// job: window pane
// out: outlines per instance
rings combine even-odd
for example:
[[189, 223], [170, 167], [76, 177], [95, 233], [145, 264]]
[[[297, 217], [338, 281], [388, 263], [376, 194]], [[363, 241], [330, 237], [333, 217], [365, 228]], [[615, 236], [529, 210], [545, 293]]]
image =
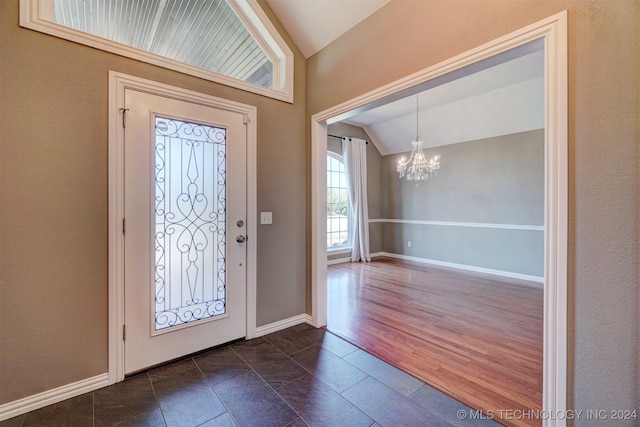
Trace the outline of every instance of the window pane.
[[327, 171], [330, 171], [337, 170], [337, 160], [330, 156], [328, 156], [327, 163]]
[[348, 192], [346, 188], [341, 188], [339, 194], [339, 199], [340, 203], [345, 204], [345, 206], [348, 202]]
[[348, 247], [350, 244], [349, 239], [350, 235], [349, 224], [348, 191], [346, 187], [346, 178], [343, 160], [336, 155], [332, 154], [328, 154], [327, 159], [327, 248], [344, 247]]
[[209, 71], [268, 88], [273, 87], [273, 64], [225, 0], [193, 0], [189, 1], [131, 0], [122, 2], [98, 0], [54, 0], [54, 22], [64, 26]]
[[347, 188], [347, 185], [346, 176], [344, 172], [340, 175], [340, 181], [338, 185], [343, 188]]
[[335, 171], [331, 173], [331, 179], [332, 185], [330, 185], [334, 188], [340, 188], [340, 173]]

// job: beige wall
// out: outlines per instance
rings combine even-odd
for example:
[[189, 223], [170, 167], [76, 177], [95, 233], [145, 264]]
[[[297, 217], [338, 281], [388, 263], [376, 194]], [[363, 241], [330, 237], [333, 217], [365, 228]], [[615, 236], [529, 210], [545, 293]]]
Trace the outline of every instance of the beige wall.
[[[307, 87], [308, 116], [316, 113], [413, 73], [563, 10], [568, 10], [569, 44], [569, 296], [568, 306], [569, 344], [569, 405], [578, 409], [630, 409], [640, 407], [638, 370], [639, 324], [638, 180], [639, 176], [638, 147], [639, 136], [638, 123], [640, 1], [632, 0], [523, 0], [519, 1], [505, 0], [393, 0], [356, 27], [308, 60]], [[579, 425], [601, 425], [601, 421], [582, 420]]]
[[306, 154], [305, 147], [305, 60], [296, 50], [295, 60], [295, 101], [293, 105], [252, 94], [121, 57], [18, 27], [18, 0], [2, 0], [0, 4], [0, 353], [0, 404], [8, 402], [107, 372], [108, 216], [108, 71], [113, 70], [257, 106], [258, 114], [258, 211], [273, 211], [273, 225], [258, 226], [257, 317], [258, 326], [303, 313], [305, 309], [306, 255], [307, 246], [301, 237], [307, 226], [305, 199]]
[[[638, 407], [638, 185], [638, 36], [639, 4], [636, 0], [595, 1], [509, 0], [393, 0], [355, 29], [307, 61], [296, 51], [296, 103], [290, 105], [88, 48], [18, 27], [18, 0], [0, 0], [0, 404], [106, 372], [107, 366], [107, 70], [114, 70], [258, 106], [258, 210], [273, 211], [274, 225], [258, 227], [258, 326], [301, 313], [310, 302], [310, 198], [309, 116], [559, 11], [569, 9], [570, 250], [569, 265], [570, 401], [575, 408], [608, 409]], [[342, 66], [347, 63], [358, 64], [358, 75]]]

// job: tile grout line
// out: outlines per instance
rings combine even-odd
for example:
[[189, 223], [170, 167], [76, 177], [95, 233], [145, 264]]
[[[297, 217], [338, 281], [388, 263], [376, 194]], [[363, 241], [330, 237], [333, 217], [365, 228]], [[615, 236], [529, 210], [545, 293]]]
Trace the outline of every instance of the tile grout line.
[[[203, 376], [207, 384], [211, 390], [221, 403], [225, 409], [227, 414], [229, 415], [236, 426], [239, 425], [237, 421], [230, 410], [225, 402], [215, 390], [214, 385], [210, 383], [207, 377], [202, 370], [195, 359], [193, 357], [193, 361], [196, 366], [198, 370]], [[217, 418], [225, 413], [223, 413], [209, 420], [204, 421], [201, 425], [207, 422]], [[231, 348], [231, 345], [228, 346]], [[228, 379], [230, 380], [234, 378]], [[224, 382], [229, 380], [225, 380]]]
[[165, 426], [166, 427], [167, 426], [167, 422], [161, 404], [159, 400], [152, 380], [149, 374], [150, 371], [146, 371], [145, 374], [150, 385], [152, 390], [155, 401], [162, 417], [163, 422]]
[[[309, 372], [302, 366], [293, 359], [292, 359], [290, 355], [289, 355], [281, 349], [275, 344], [263, 337], [262, 337], [264, 341], [271, 345], [272, 346], [290, 360], [305, 371], [313, 376], [314, 375]], [[280, 388], [296, 381], [303, 377], [304, 376], [301, 376], [294, 379], [279, 386], [277, 387]], [[268, 383], [258, 372], [254, 370], [254, 371], [264, 381]], [[305, 347], [305, 349], [312, 347], [314, 346], [312, 344], [311, 346]], [[253, 368], [246, 360], [245, 362], [253, 369]], [[271, 387], [275, 392], [276, 388]], [[241, 357], [239, 354], [237, 356]]]
[[[332, 387], [326, 382], [312, 372], [307, 369], [295, 360], [292, 356], [310, 348], [315, 347], [326, 350], [340, 359], [343, 360], [342, 358], [334, 353], [330, 350], [323, 347], [319, 344], [314, 344], [295, 352], [290, 355], [285, 355], [297, 365], [301, 367], [305, 371], [314, 378], [319, 381], [330, 389], [341, 395], [341, 393], [336, 390]], [[287, 384], [292, 383], [298, 380], [299, 378], [293, 381]], [[363, 372], [362, 374], [369, 375]], [[361, 372], [358, 368], [356, 368]]]
[[[266, 339], [264, 339], [287, 356], [291, 360], [309, 374], [310, 376], [324, 385], [330, 390], [334, 392], [365, 416], [373, 421], [372, 426], [378, 422], [370, 415], [365, 412], [344, 396], [343, 393], [359, 384], [368, 378], [372, 377], [367, 373], [362, 371], [358, 368], [343, 359], [343, 357], [339, 356], [326, 347], [324, 347], [320, 344], [314, 344], [288, 355], [281, 350], [278, 346]], [[364, 374], [365, 378], [352, 385], [342, 392], [337, 391], [327, 383], [301, 365], [294, 359], [290, 357], [314, 346], [329, 352]], [[283, 387], [296, 381], [302, 377], [299, 378], [277, 388]], [[306, 420], [300, 415], [300, 417], [306, 424]], [[286, 400], [278, 393], [278, 394], [286, 403]], [[352, 352], [348, 354], [354, 353]], [[275, 390], [277, 394], [277, 390]]]
[[[277, 390], [270, 385], [254, 368], [250, 363], [246, 360], [231, 346], [230, 346], [232, 350], [237, 356], [239, 358], [259, 377], [261, 381], [265, 383], [291, 410], [302, 420], [308, 425], [309, 425], [299, 412], [294, 409], [277, 391]], [[269, 340], [262, 339], [266, 342], [272, 345], [278, 350], [282, 352], [279, 348], [268, 341]], [[285, 425], [285, 426], [290, 424], [296, 420], [292, 420], [291, 422]], [[295, 381], [302, 377], [300, 377], [293, 381]]]

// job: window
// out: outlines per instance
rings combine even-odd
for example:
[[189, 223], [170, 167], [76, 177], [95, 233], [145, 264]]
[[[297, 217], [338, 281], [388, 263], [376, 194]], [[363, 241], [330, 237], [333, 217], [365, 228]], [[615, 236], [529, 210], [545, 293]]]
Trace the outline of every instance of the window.
[[350, 248], [351, 244], [350, 240], [351, 218], [351, 214], [349, 205], [347, 183], [343, 158], [335, 153], [328, 153], [327, 158], [327, 249], [332, 250]]
[[26, 0], [21, 3], [21, 26], [121, 55], [281, 100], [293, 102], [293, 55], [255, 0], [162, 0], [111, 2], [100, 0]]

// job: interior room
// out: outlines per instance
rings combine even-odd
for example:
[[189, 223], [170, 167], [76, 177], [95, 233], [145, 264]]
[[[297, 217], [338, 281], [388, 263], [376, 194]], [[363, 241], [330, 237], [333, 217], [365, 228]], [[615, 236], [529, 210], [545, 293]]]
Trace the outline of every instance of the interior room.
[[[634, 0], [451, 0], [362, 0], [356, 1], [238, 0], [145, 2], [146, 8], [124, 7], [136, 2], [0, 0], [0, 426], [149, 424], [154, 425], [327, 425], [468, 425], [474, 403], [391, 364], [330, 332], [327, 285], [330, 269], [369, 267], [382, 258], [421, 279], [424, 269], [432, 277], [457, 269], [468, 278], [508, 271], [504, 280], [536, 283], [521, 289], [542, 290], [542, 344], [530, 348], [542, 355], [541, 409], [535, 421], [543, 426], [637, 426], [640, 403], [640, 322], [639, 183], [640, 4]], [[497, 108], [487, 107], [469, 117], [454, 98], [440, 104], [425, 92], [430, 84], [502, 53], [536, 42], [544, 46], [543, 72], [516, 82], [543, 81], [543, 122], [492, 133], [464, 134], [465, 130], [489, 128]], [[368, 231], [372, 263], [340, 262], [349, 252], [327, 254], [326, 180], [328, 147], [341, 141], [328, 135], [366, 140], [368, 171], [379, 176], [370, 186]], [[439, 173], [419, 185], [398, 178], [398, 156], [408, 157], [417, 123], [427, 159], [439, 154]], [[387, 138], [376, 124], [376, 107], [406, 100], [399, 138]], [[471, 420], [484, 425], [523, 424], [522, 415], [505, 403], [503, 416]], [[470, 194], [488, 187], [517, 198], [517, 205], [496, 197], [486, 209]], [[507, 170], [501, 161], [517, 139], [527, 160]], [[442, 123], [457, 136], [428, 134]], [[462, 384], [466, 364], [450, 376]], [[481, 227], [477, 224], [526, 226], [522, 228]], [[176, 181], [164, 178], [169, 169], [178, 173]], [[465, 165], [466, 154], [479, 156]]]
[[[328, 301], [327, 329], [470, 404], [478, 410], [495, 411], [502, 405], [540, 411], [542, 402], [542, 338], [544, 239], [544, 97], [543, 47], [538, 43], [509, 53], [508, 60], [373, 109], [328, 126], [327, 159], [327, 203]], [[373, 143], [366, 143], [368, 243], [367, 254], [353, 257], [349, 247], [360, 245], [352, 240], [355, 214], [347, 189], [340, 189], [340, 181], [352, 186], [350, 177], [337, 178], [338, 173], [350, 174], [345, 149], [357, 137]], [[500, 369], [488, 374], [479, 366], [469, 369], [466, 380], [474, 383], [474, 391], [468, 392], [454, 385], [464, 382], [438, 373], [446, 362], [460, 356], [468, 364], [495, 352], [495, 365], [526, 366], [523, 373], [511, 368], [512, 379]], [[425, 142], [424, 153], [413, 154], [414, 158], [435, 159], [440, 163], [430, 176], [400, 177], [396, 167], [401, 157], [407, 158], [417, 134]], [[463, 300], [470, 300], [469, 307], [485, 307], [485, 319], [480, 308], [467, 320], [471, 323], [487, 326], [488, 331], [458, 330], [455, 325], [466, 313]], [[417, 329], [424, 329], [424, 344], [433, 347], [430, 353], [423, 348], [414, 362], [407, 359], [418, 344], [402, 345], [419, 336]], [[430, 282], [440, 266], [450, 274], [473, 271], [481, 276], [461, 273], [455, 282], [445, 280], [436, 286]], [[451, 299], [452, 322], [444, 321], [446, 310], [429, 320], [429, 315], [446, 303], [437, 297], [447, 294]], [[486, 291], [475, 294], [472, 288], [483, 278], [492, 286], [506, 286], [489, 297]], [[509, 392], [501, 397], [489, 387], [482, 393], [475, 393], [489, 377], [493, 377], [498, 385]], [[471, 348], [457, 349], [458, 335], [478, 338]], [[517, 307], [520, 318], [505, 314], [508, 306]], [[406, 289], [395, 291], [404, 277], [410, 278]], [[411, 261], [407, 266], [395, 262], [389, 270], [389, 259]], [[354, 262], [373, 262], [368, 266], [339, 265]], [[516, 336], [528, 338], [522, 342], [505, 344]], [[505, 325], [527, 325], [507, 332]], [[504, 344], [483, 346], [493, 338]], [[424, 297], [424, 307], [403, 309], [417, 304]], [[443, 338], [447, 331], [456, 330], [454, 337]], [[396, 308], [383, 313], [391, 300]], [[470, 372], [478, 372], [478, 378], [472, 381]], [[395, 323], [396, 318], [403, 318], [405, 325]], [[497, 327], [505, 330], [504, 334], [494, 332]], [[420, 281], [416, 277], [420, 270], [424, 273]]]

